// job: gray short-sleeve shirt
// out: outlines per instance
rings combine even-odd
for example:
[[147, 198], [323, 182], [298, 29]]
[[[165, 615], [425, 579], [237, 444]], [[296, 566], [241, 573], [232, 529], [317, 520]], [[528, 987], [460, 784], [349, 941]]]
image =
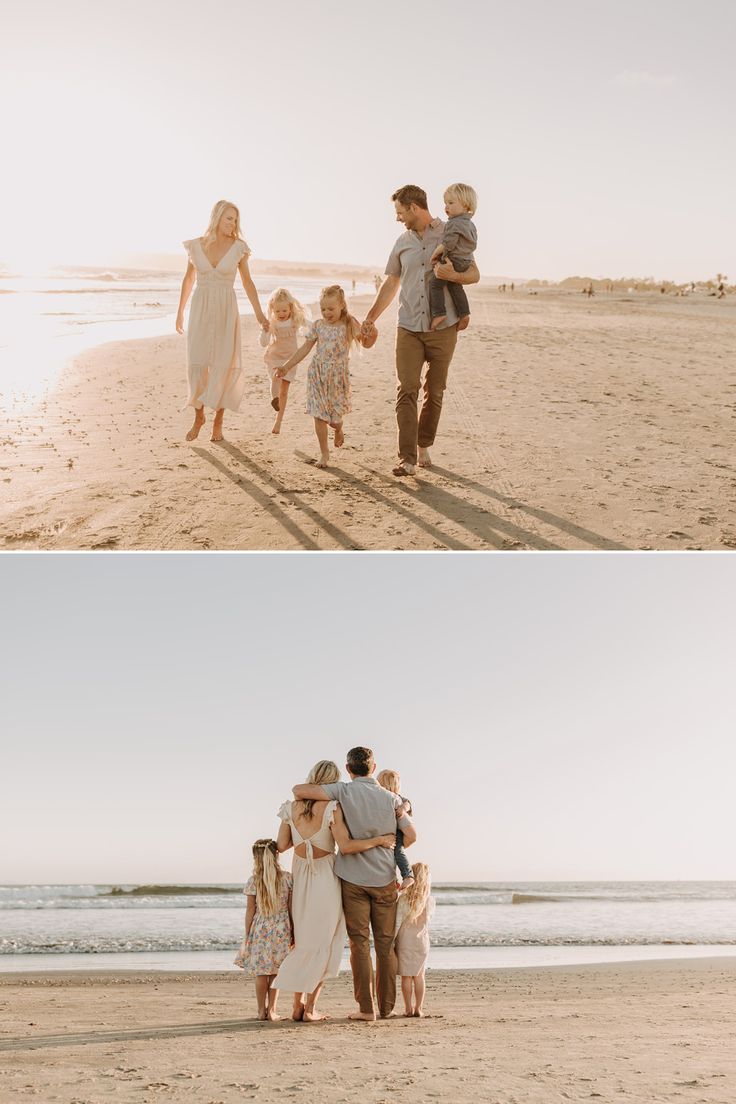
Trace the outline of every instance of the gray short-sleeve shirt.
[[[412, 332], [428, 332], [431, 326], [428, 285], [434, 273], [430, 261], [433, 251], [442, 243], [445, 223], [437, 217], [429, 225], [421, 237], [416, 231], [405, 231], [397, 240], [388, 259], [384, 274], [400, 277], [400, 288], [398, 326]], [[447, 328], [457, 323], [458, 316], [447, 288], [444, 288], [446, 318], [439, 328]]]
[[[368, 839], [381, 835], [395, 833], [397, 826], [404, 828], [410, 825], [410, 819], [405, 815], [397, 822], [394, 809], [402, 802], [400, 797], [382, 788], [373, 777], [360, 777], [348, 782], [340, 782], [321, 785], [329, 797], [337, 800], [340, 804], [350, 836], [354, 839]], [[334, 869], [340, 878], [353, 884], [370, 887], [383, 887], [395, 881], [396, 874], [393, 848], [376, 847], [359, 854], [342, 855], [338, 852]]]

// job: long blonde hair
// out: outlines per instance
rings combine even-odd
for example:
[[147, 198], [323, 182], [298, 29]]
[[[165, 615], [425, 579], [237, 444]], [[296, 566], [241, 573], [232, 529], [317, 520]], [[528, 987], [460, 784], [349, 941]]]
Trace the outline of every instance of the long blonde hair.
[[[333, 783], [339, 781], [340, 771], [334, 762], [323, 760], [314, 765], [311, 769], [306, 781], [310, 784], [320, 785]], [[293, 804], [298, 806], [298, 812], [308, 819], [312, 819], [315, 799], [297, 801]]]
[[279, 911], [283, 872], [280, 867], [277, 846], [275, 841], [271, 839], [261, 839], [256, 841], [253, 846], [253, 877], [255, 885], [257, 910], [264, 916], [271, 916]]
[[340, 304], [341, 311], [339, 320], [344, 322], [349, 349], [353, 342], [359, 344], [358, 340], [353, 331], [353, 325], [352, 318], [349, 312], [343, 288], [339, 285], [330, 285], [322, 290], [320, 294], [320, 306], [325, 298], [337, 298]]
[[378, 773], [376, 780], [381, 787], [394, 794], [399, 795], [400, 791], [400, 776], [398, 772], [390, 769], [385, 769]]
[[296, 327], [297, 331], [305, 327], [307, 321], [305, 307], [284, 287], [278, 287], [273, 292], [268, 303], [268, 319], [272, 324], [276, 321], [275, 314], [276, 303], [284, 301], [289, 303], [291, 310], [291, 320]]
[[408, 922], [413, 922], [420, 916], [426, 905], [429, 897], [431, 886], [430, 870], [426, 863], [416, 862], [412, 867], [412, 872], [414, 876], [414, 883], [405, 890], [404, 897], [410, 907], [406, 918]]
[[212, 208], [208, 227], [202, 238], [202, 243], [205, 248], [215, 241], [218, 227], [223, 216], [228, 209], [235, 210], [236, 218], [234, 237], [237, 240], [242, 240], [240, 221], [240, 213], [238, 207], [230, 201], [224, 200], [218, 200]]

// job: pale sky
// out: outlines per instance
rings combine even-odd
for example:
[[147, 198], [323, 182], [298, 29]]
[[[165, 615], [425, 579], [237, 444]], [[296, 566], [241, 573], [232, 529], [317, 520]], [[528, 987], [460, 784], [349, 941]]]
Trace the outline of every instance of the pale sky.
[[373, 746], [380, 766], [398, 769], [414, 806], [419, 837], [412, 858], [429, 862], [436, 880], [702, 879], [733, 877], [733, 781], [736, 771], [733, 626], [736, 618], [732, 555], [525, 554], [521, 555], [4, 555], [0, 580], [3, 700], [0, 882], [238, 882], [248, 874], [252, 840], [277, 832], [276, 809], [317, 759], [332, 758], [342, 765], [350, 745]]
[[431, 211], [440, 214], [445, 185], [457, 180], [473, 183], [480, 196], [478, 261], [483, 274], [528, 277], [649, 275], [683, 280], [707, 278], [722, 270], [736, 280], [736, 226], [731, 215], [736, 166], [731, 81], [736, 5], [730, 0], [621, 0], [607, 5], [586, 0], [467, 1], [455, 6], [431, 0], [419, 4], [280, 1], [277, 5], [245, 0], [126, 0], [3, 0], [0, 64], [4, 149], [14, 153], [0, 179], [0, 261], [26, 269], [51, 262], [119, 265], [125, 253], [178, 252], [182, 240], [202, 233], [213, 201], [225, 196], [241, 206], [245, 236], [259, 258], [327, 261], [383, 266], [397, 232], [389, 196], [402, 183], [418, 183], [429, 191]]

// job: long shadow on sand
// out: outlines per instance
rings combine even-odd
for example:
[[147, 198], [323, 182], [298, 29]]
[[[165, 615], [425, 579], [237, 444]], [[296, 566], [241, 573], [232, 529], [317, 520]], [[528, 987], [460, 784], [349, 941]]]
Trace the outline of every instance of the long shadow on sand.
[[[537, 550], [556, 550], [560, 547], [532, 532], [524, 529], [501, 517], [464, 500], [425, 480], [418, 483], [402, 480], [400, 486], [403, 493], [441, 514], [498, 550], [509, 550], [521, 546]], [[389, 487], [395, 487], [398, 483], [377, 470], [365, 467], [366, 471]], [[387, 499], [392, 508], [397, 509], [397, 503]]]
[[0, 1051], [22, 1051], [61, 1047], [69, 1047], [93, 1044], [107, 1044], [115, 1042], [140, 1041], [192, 1036], [210, 1035], [231, 1032], [243, 1032], [257, 1030], [273, 1030], [282, 1027], [301, 1027], [289, 1018], [268, 1023], [260, 1020], [211, 1021], [200, 1023], [162, 1026], [157, 1028], [91, 1032], [4, 1039], [0, 1041]]
[[226, 465], [204, 448], [196, 447], [192, 450], [223, 474], [259, 505], [266, 509], [306, 550], [319, 550], [321, 546], [298, 525], [275, 503], [275, 495], [285, 498], [300, 510], [345, 549], [359, 550], [360, 546], [347, 534], [335, 526], [302, 500], [299, 495], [280, 484], [272, 475], [249, 458], [239, 449], [227, 442], [220, 445], [236, 462], [272, 489], [273, 494], [269, 495], [257, 485]]
[[[412, 524], [428, 533], [435, 541], [443, 543], [453, 550], [470, 550], [470, 546], [446, 534], [430, 522], [426, 521], [407, 508], [389, 498], [371, 486], [362, 479], [345, 470], [330, 464], [327, 474], [336, 476], [345, 484], [357, 490], [360, 494], [382, 506], [400, 515]], [[312, 463], [312, 458], [297, 450], [295, 454], [298, 458], [306, 463]]]
[[[629, 551], [628, 547], [612, 539], [596, 533], [542, 509], [528, 505], [508, 495], [444, 468], [433, 465], [430, 471], [450, 481], [474, 490], [501, 503], [508, 508], [521, 511], [595, 548], [606, 550]], [[548, 544], [547, 547], [559, 547]]]

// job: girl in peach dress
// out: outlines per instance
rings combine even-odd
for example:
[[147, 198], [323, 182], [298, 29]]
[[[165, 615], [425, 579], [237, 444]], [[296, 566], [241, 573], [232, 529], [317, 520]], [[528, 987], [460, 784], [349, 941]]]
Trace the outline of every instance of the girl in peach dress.
[[415, 863], [412, 868], [413, 883], [399, 894], [396, 919], [396, 942], [395, 947], [406, 1016], [423, 1017], [423, 1004], [425, 992], [425, 972], [430, 944], [428, 928], [435, 909], [435, 900], [430, 894], [430, 869], [425, 863]]
[[296, 377], [296, 365], [292, 368], [286, 376], [280, 378], [276, 373], [291, 357], [297, 351], [299, 334], [305, 328], [307, 320], [305, 309], [285, 287], [275, 289], [268, 303], [268, 329], [263, 328], [260, 337], [260, 344], [266, 349], [264, 359], [271, 381], [271, 404], [277, 414], [272, 430], [272, 434], [279, 434], [287, 403], [290, 384]]
[[224, 410], [239, 411], [245, 384], [241, 363], [240, 317], [233, 284], [239, 271], [245, 292], [261, 325], [267, 325], [248, 266], [249, 248], [241, 235], [239, 210], [234, 204], [222, 200], [214, 205], [206, 233], [202, 237], [184, 242], [189, 259], [182, 285], [176, 324], [177, 333], [184, 333], [184, 309], [196, 282], [187, 330], [187, 361], [189, 392], [187, 404], [195, 409], [194, 422], [186, 438], [189, 442], [196, 439], [205, 421], [204, 406], [215, 410], [212, 434], [212, 441], [221, 441]]

